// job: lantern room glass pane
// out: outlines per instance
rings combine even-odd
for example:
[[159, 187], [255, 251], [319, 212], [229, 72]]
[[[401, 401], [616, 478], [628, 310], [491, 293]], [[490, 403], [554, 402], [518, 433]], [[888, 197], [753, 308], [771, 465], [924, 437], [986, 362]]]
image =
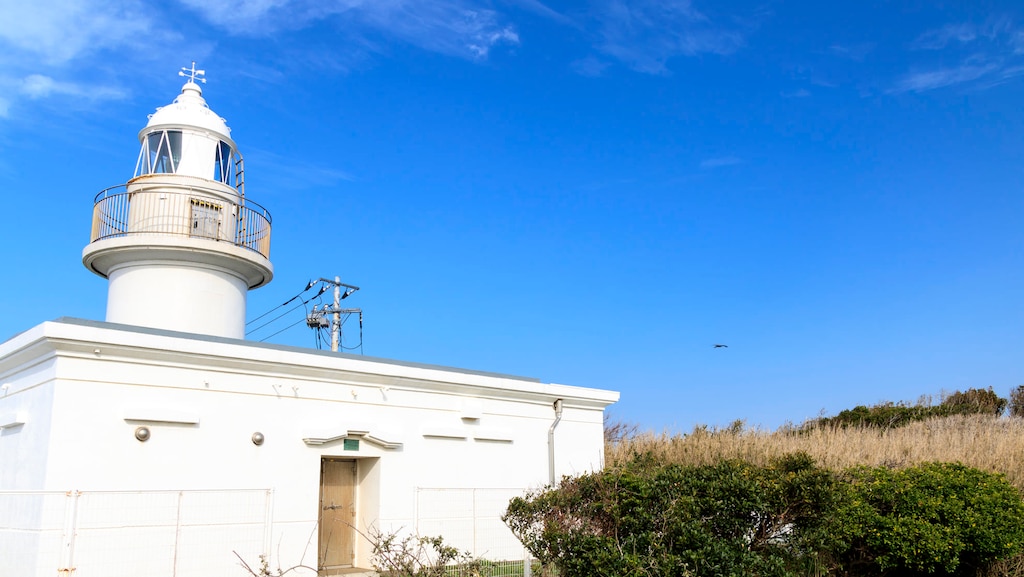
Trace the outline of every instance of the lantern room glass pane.
[[166, 149], [161, 150], [161, 146], [164, 134], [162, 131], [148, 135], [147, 140], [147, 146], [149, 154], [147, 169], [147, 173], [170, 172], [169, 167], [169, 158], [167, 158]]
[[147, 174], [152, 173], [174, 173], [181, 159], [182, 141], [182, 131], [163, 131], [149, 134], [143, 149], [148, 149], [148, 165], [139, 168], [145, 168]]
[[166, 131], [173, 165], [172, 166], [172, 172], [175, 172], [177, 168], [180, 164], [182, 148], [182, 131]]
[[214, 180], [231, 185], [232, 173], [231, 169], [233, 156], [231, 146], [224, 141], [220, 141], [217, 148], [216, 153], [217, 157], [214, 169]]
[[148, 139], [143, 141], [134, 176], [136, 177], [150, 173], [150, 161], [148, 147]]

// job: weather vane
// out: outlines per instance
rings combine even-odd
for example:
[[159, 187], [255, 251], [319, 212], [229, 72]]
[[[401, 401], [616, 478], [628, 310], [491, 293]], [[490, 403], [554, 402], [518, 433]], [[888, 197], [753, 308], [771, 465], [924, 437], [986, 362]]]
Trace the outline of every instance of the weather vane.
[[189, 77], [189, 81], [195, 83], [196, 81], [206, 83], [206, 78], [199, 78], [205, 75], [205, 70], [197, 70], [195, 67], [195, 61], [192, 61], [191, 68], [186, 67], [182, 67], [178, 74], [180, 76], [185, 77], [185, 76]]

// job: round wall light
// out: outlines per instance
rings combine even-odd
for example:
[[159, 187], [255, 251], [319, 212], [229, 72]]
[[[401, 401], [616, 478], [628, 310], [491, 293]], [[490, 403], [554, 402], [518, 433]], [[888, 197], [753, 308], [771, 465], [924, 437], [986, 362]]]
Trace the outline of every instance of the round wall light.
[[264, 435], [260, 432], [254, 432], [251, 438], [253, 444], [259, 446], [263, 444], [265, 439]]
[[151, 435], [149, 428], [144, 426], [140, 426], [135, 429], [135, 438], [141, 442], [145, 442], [149, 440]]

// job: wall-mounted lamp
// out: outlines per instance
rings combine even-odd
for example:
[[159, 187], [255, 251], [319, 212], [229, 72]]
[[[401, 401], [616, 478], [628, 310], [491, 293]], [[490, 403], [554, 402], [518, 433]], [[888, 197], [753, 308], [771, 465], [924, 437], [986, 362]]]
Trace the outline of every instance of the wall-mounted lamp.
[[145, 442], [149, 440], [151, 436], [150, 428], [144, 426], [140, 426], [135, 429], [135, 438], [141, 442]]
[[259, 446], [263, 444], [265, 440], [264, 435], [258, 431], [252, 434], [251, 440], [254, 445]]

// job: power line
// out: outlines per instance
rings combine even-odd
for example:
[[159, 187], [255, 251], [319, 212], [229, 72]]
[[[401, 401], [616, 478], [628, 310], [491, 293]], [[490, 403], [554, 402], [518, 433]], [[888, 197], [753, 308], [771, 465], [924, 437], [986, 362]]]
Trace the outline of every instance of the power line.
[[[301, 303], [275, 317], [269, 321], [260, 326], [246, 332], [246, 335], [249, 335], [271, 324], [295, 310], [304, 305], [306, 303]], [[280, 307], [276, 307], [275, 310]]]
[[[304, 307], [312, 300], [319, 297], [329, 288], [324, 285], [317, 294], [303, 301], [298, 305], [288, 310], [260, 326], [247, 332], [247, 335], [251, 334], [269, 325], [295, 310], [301, 306]], [[270, 311], [271, 312], [298, 298], [302, 293], [298, 293], [300, 294], [290, 299], [281, 305]], [[269, 312], [261, 316], [266, 316]]]
[[[290, 303], [314, 286], [319, 281], [310, 280], [306, 287], [300, 292], [283, 303], [275, 307], [247, 322], [246, 326], [270, 314], [276, 310]], [[325, 287], [320, 294], [326, 291]]]
[[258, 342], [264, 342], [269, 339], [295, 326], [304, 321], [304, 319], [300, 319], [300, 320], [262, 339]]

